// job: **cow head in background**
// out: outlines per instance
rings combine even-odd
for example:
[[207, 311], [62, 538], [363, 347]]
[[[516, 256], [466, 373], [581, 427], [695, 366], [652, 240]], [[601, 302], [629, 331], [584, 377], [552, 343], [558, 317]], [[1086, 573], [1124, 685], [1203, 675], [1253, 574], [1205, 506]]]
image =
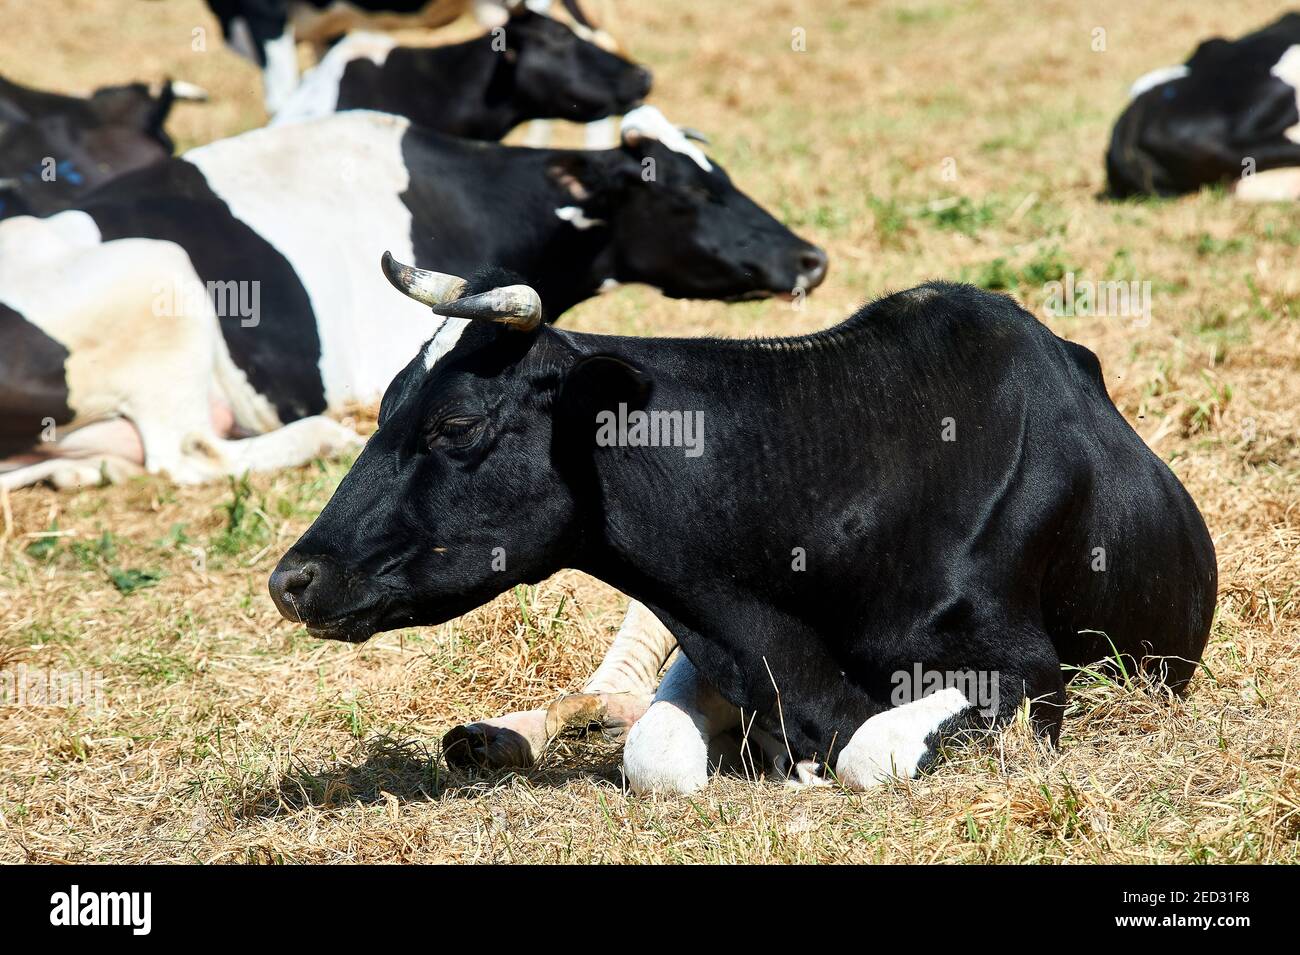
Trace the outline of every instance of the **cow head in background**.
[[549, 174], [567, 191], [571, 205], [558, 210], [579, 228], [607, 229], [612, 237], [615, 279], [650, 284], [670, 297], [739, 300], [779, 295], [792, 296], [810, 291], [824, 280], [828, 263], [826, 252], [797, 236], [735, 186], [726, 172], [689, 139], [691, 135], [668, 122], [658, 110], [647, 105], [624, 117], [621, 146], [616, 150], [563, 153], [553, 161]]
[[555, 19], [534, 12], [521, 4], [513, 10], [505, 25], [489, 36], [499, 45], [500, 63], [493, 85], [503, 95], [509, 95], [521, 120], [554, 117], [576, 122], [588, 122], [627, 112], [640, 104], [651, 88], [651, 72], [591, 42]]
[[29, 213], [43, 215], [64, 209], [106, 181], [171, 156], [174, 145], [163, 127], [177, 98], [202, 99], [207, 94], [192, 85], [167, 81], [155, 90], [141, 83], [101, 88], [85, 99], [31, 90], [0, 80], [0, 203], [0, 218]]

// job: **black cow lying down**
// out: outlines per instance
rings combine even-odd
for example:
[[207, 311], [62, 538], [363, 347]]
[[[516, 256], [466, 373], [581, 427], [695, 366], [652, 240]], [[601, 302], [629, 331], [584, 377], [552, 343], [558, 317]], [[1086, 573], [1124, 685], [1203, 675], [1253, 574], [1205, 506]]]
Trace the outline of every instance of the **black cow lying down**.
[[163, 126], [176, 99], [205, 99], [203, 91], [190, 84], [167, 81], [153, 89], [141, 83], [100, 88], [88, 97], [67, 96], [29, 88], [0, 77], [0, 217], [27, 214], [42, 215], [71, 206], [77, 199], [111, 179], [170, 156], [174, 147]]
[[806, 337], [747, 341], [650, 339], [580, 334], [539, 325], [531, 309], [495, 307], [523, 300], [518, 292], [473, 285], [444, 303], [436, 276], [390, 267], [392, 280], [441, 314], [477, 317], [435, 362], [418, 355], [387, 389], [376, 431], [316, 522], [281, 560], [269, 583], [280, 612], [324, 637], [358, 642], [379, 631], [451, 620], [521, 582], [535, 582], [566, 566], [584, 570], [642, 602], [677, 638], [686, 658], [665, 677], [667, 708], [652, 707], [629, 734], [624, 765], [634, 788], [693, 789], [704, 771], [705, 742], [745, 714], [802, 760], [831, 766], [845, 784], [863, 786], [927, 767], [944, 737], [1007, 721], [1027, 698], [1039, 731], [1055, 740], [1065, 705], [1062, 664], [1081, 665], [1118, 652], [1177, 690], [1190, 681], [1205, 644], [1216, 600], [1215, 550], [1198, 510], [1175, 476], [1143, 443], [1110, 401], [1094, 354], [1058, 337], [1010, 300], [965, 286], [934, 283], [876, 301], [836, 327]]
[[275, 116], [275, 124], [315, 118], [337, 110], [366, 109], [401, 115], [429, 129], [466, 138], [498, 140], [524, 121], [554, 118], [587, 123], [632, 110], [647, 96], [652, 81], [649, 71], [583, 38], [561, 22], [521, 7], [496, 31], [459, 44], [428, 48], [402, 47], [389, 35], [364, 32], [353, 33], [342, 39], [302, 81]]
[[1202, 42], [1185, 65], [1154, 71], [1133, 84], [1133, 99], [1115, 125], [1106, 159], [1110, 193], [1118, 198], [1142, 195], [1173, 196], [1218, 183], [1233, 184], [1237, 197], [1250, 200], [1300, 199], [1300, 13], [1290, 13], [1263, 29], [1233, 41], [1217, 37]]

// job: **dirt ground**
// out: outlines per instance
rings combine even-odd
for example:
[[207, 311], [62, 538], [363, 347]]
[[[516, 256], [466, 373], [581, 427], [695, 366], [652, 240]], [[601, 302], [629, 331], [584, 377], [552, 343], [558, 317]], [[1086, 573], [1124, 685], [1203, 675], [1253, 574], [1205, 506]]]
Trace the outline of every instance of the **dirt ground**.
[[[1185, 700], [1169, 701], [1121, 679], [1086, 675], [1077, 681], [1059, 750], [1042, 749], [1022, 726], [950, 760], [931, 776], [858, 794], [719, 778], [695, 798], [631, 797], [622, 787], [617, 746], [598, 739], [560, 739], [536, 771], [477, 778], [446, 770], [436, 742], [456, 722], [541, 704], [580, 685], [610, 641], [625, 599], [596, 580], [568, 571], [442, 627], [387, 634], [357, 648], [318, 641], [278, 618], [264, 584], [277, 559], [324, 503], [348, 464], [337, 460], [229, 485], [179, 489], [158, 478], [69, 494], [39, 488], [10, 495], [0, 531], [0, 674], [77, 676], [89, 692], [84, 705], [41, 705], [0, 694], [0, 861], [264, 862], [407, 861], [747, 862], [1300, 862], [1300, 445], [1300, 215], [1292, 205], [1241, 207], [1219, 189], [1176, 201], [1117, 204], [1099, 201], [1108, 131], [1139, 74], [1183, 60], [1202, 37], [1241, 34], [1279, 15], [1278, 3], [992, 1], [612, 1], [614, 31], [656, 74], [654, 101], [673, 119], [704, 131], [737, 184], [831, 254], [830, 278], [799, 310], [779, 301], [735, 305], [671, 301], [634, 287], [586, 303], [564, 319], [569, 328], [640, 334], [782, 335], [830, 326], [867, 298], [940, 276], [1006, 290], [1060, 333], [1097, 351], [1115, 402], [1200, 503], [1218, 550], [1222, 591], [1205, 666]], [[0, 0], [0, 72], [48, 88], [80, 92], [96, 84], [175, 76], [207, 87], [211, 103], [179, 105], [169, 126], [183, 149], [263, 122], [257, 72], [224, 49], [215, 23], [199, 0]], [[1150, 283], [1150, 317], [1049, 317], [1047, 283], [1065, 276]]]

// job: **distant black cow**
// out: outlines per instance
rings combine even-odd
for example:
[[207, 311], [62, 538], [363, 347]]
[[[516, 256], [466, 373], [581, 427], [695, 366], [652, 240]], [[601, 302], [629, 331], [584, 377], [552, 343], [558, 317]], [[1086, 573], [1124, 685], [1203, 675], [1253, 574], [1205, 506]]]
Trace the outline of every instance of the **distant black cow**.
[[1143, 195], [1168, 196], [1191, 192], [1211, 183], [1235, 183], [1238, 195], [1252, 199], [1300, 198], [1300, 108], [1296, 105], [1300, 83], [1300, 14], [1290, 13], [1265, 28], [1234, 41], [1216, 37], [1201, 43], [1185, 65], [1159, 70], [1142, 78], [1133, 86], [1133, 99], [1116, 123], [1106, 158], [1109, 190], [1116, 198]]
[[938, 282], [878, 300], [835, 328], [800, 338], [741, 341], [614, 337], [539, 327], [534, 310], [513, 307], [522, 293], [477, 282], [446, 298], [430, 293], [435, 278], [387, 265], [394, 283], [442, 314], [476, 317], [450, 348], [423, 349], [387, 390], [376, 431], [326, 507], [274, 570], [269, 589], [282, 614], [319, 636], [356, 642], [393, 628], [433, 625], [465, 613], [521, 582], [537, 582], [566, 566], [592, 574], [646, 605], [678, 639], [685, 656], [664, 679], [663, 695], [632, 728], [624, 757], [634, 788], [692, 789], [706, 776], [706, 744], [745, 715], [799, 760], [833, 764], [840, 780], [857, 788], [927, 767], [944, 737], [1008, 721], [1026, 699], [1038, 729], [1055, 740], [1065, 704], [1062, 664], [1082, 665], [1116, 653], [1179, 689], [1193, 677], [1216, 606], [1215, 548], [1195, 504], [1171, 471], [1141, 440], [1110, 401], [1094, 354], [1055, 335], [1007, 297]]
[[399, 47], [393, 37], [372, 33], [354, 33], [337, 43], [288, 98], [273, 120], [276, 124], [317, 117], [337, 110], [368, 109], [402, 115], [430, 129], [469, 138], [499, 140], [517, 125], [530, 120], [554, 118], [586, 123], [631, 110], [650, 92], [650, 72], [578, 36], [565, 24], [521, 7], [500, 30], [466, 42], [440, 47]]
[[110, 179], [170, 156], [174, 147], [163, 126], [176, 98], [201, 98], [201, 92], [188, 84], [163, 83], [156, 92], [141, 83], [101, 88], [86, 98], [43, 92], [0, 78], [0, 217], [24, 213], [44, 214], [63, 208]]
[[[600, 151], [517, 148], [437, 135], [394, 116], [360, 110], [244, 133], [116, 180], [73, 209], [43, 219], [21, 216], [0, 224], [0, 352], [18, 340], [33, 358], [14, 365], [15, 391], [41, 395], [44, 412], [19, 395], [10, 409], [0, 394], [0, 423], [12, 413], [26, 423], [0, 457], [36, 449], [46, 458], [30, 467], [0, 461], [0, 485], [96, 482], [105, 460], [120, 474], [123, 461], [188, 482], [296, 464], [358, 442], [357, 436], [320, 413], [378, 399], [417, 346], [437, 331], [437, 348], [452, 343], [462, 322], [447, 320], [438, 329], [427, 311], [407, 301], [405, 312], [391, 308], [391, 290], [368, 261], [391, 243], [408, 260], [469, 276], [490, 262], [525, 275], [548, 319], [619, 283], [644, 282], [676, 297], [730, 299], [803, 294], [826, 276], [826, 254], [795, 235], [735, 187], [725, 172], [651, 106], [626, 115], [620, 147]], [[43, 419], [60, 427], [57, 443], [30, 425]], [[112, 420], [120, 425], [95, 445], [92, 428]], [[65, 431], [75, 450], [63, 456]]]

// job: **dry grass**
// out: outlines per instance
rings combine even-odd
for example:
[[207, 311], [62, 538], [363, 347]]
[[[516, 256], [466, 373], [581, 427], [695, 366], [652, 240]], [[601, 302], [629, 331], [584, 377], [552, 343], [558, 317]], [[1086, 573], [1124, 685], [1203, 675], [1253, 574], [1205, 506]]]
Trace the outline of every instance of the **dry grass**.
[[[1178, 202], [1120, 205], [1098, 202], [1104, 143], [1129, 81], [1150, 68], [1180, 61], [1201, 36], [1240, 33], [1277, 15], [1274, 3], [1044, 2], [840, 2], [760, 0], [745, 4], [619, 4], [620, 35], [658, 73], [658, 101], [670, 115], [712, 134], [714, 154], [750, 192], [831, 251], [831, 278], [806, 305], [674, 303], [637, 288], [585, 304], [565, 321], [573, 328], [647, 333], [783, 334], [831, 325], [863, 298], [938, 276], [1001, 284], [1041, 315], [1042, 283], [1064, 267], [1090, 279], [1129, 278], [1153, 282], [1153, 322], [1146, 328], [1121, 319], [1051, 319], [1053, 328], [1099, 352], [1116, 402], [1192, 490], [1218, 543], [1222, 592], [1206, 669], [1186, 700], [1169, 703], [1138, 688], [1103, 683], [1077, 688], [1060, 750], [1043, 751], [1017, 727], [994, 746], [958, 755], [930, 778], [859, 795], [718, 780], [696, 799], [630, 798], [620, 789], [617, 750], [602, 742], [565, 741], [536, 772], [481, 780], [449, 774], [437, 763], [436, 740], [452, 723], [543, 702], [580, 684], [607, 644], [623, 600], [600, 583], [569, 572], [438, 629], [386, 635], [358, 649], [314, 641], [277, 618], [263, 584], [278, 555], [307, 525], [346, 467], [336, 462], [251, 481], [247, 496], [228, 487], [177, 490], [156, 479], [77, 495], [38, 490], [14, 494], [0, 558], [0, 666], [98, 671], [105, 678], [103, 709], [0, 706], [0, 860], [255, 861], [1300, 861], [1300, 664], [1300, 453], [1295, 436], [1300, 395], [1300, 225], [1293, 207], [1243, 208], [1213, 191]], [[14, 77], [62, 89], [171, 74], [209, 87], [214, 103], [179, 106], [171, 128], [186, 146], [260, 122], [256, 76], [210, 36], [209, 53], [190, 52], [191, 28], [213, 25], [196, 0], [0, 1], [0, 66]], [[156, 585], [119, 594], [112, 574], [132, 569], [159, 573]], [[807, 29], [808, 53], [790, 51], [790, 31]], [[1090, 50], [1093, 28], [1107, 29], [1107, 51]], [[955, 195], [965, 202], [947, 211], [926, 204]], [[955, 158], [958, 179], [943, 180], [943, 158]], [[56, 527], [55, 547], [30, 536]]]

